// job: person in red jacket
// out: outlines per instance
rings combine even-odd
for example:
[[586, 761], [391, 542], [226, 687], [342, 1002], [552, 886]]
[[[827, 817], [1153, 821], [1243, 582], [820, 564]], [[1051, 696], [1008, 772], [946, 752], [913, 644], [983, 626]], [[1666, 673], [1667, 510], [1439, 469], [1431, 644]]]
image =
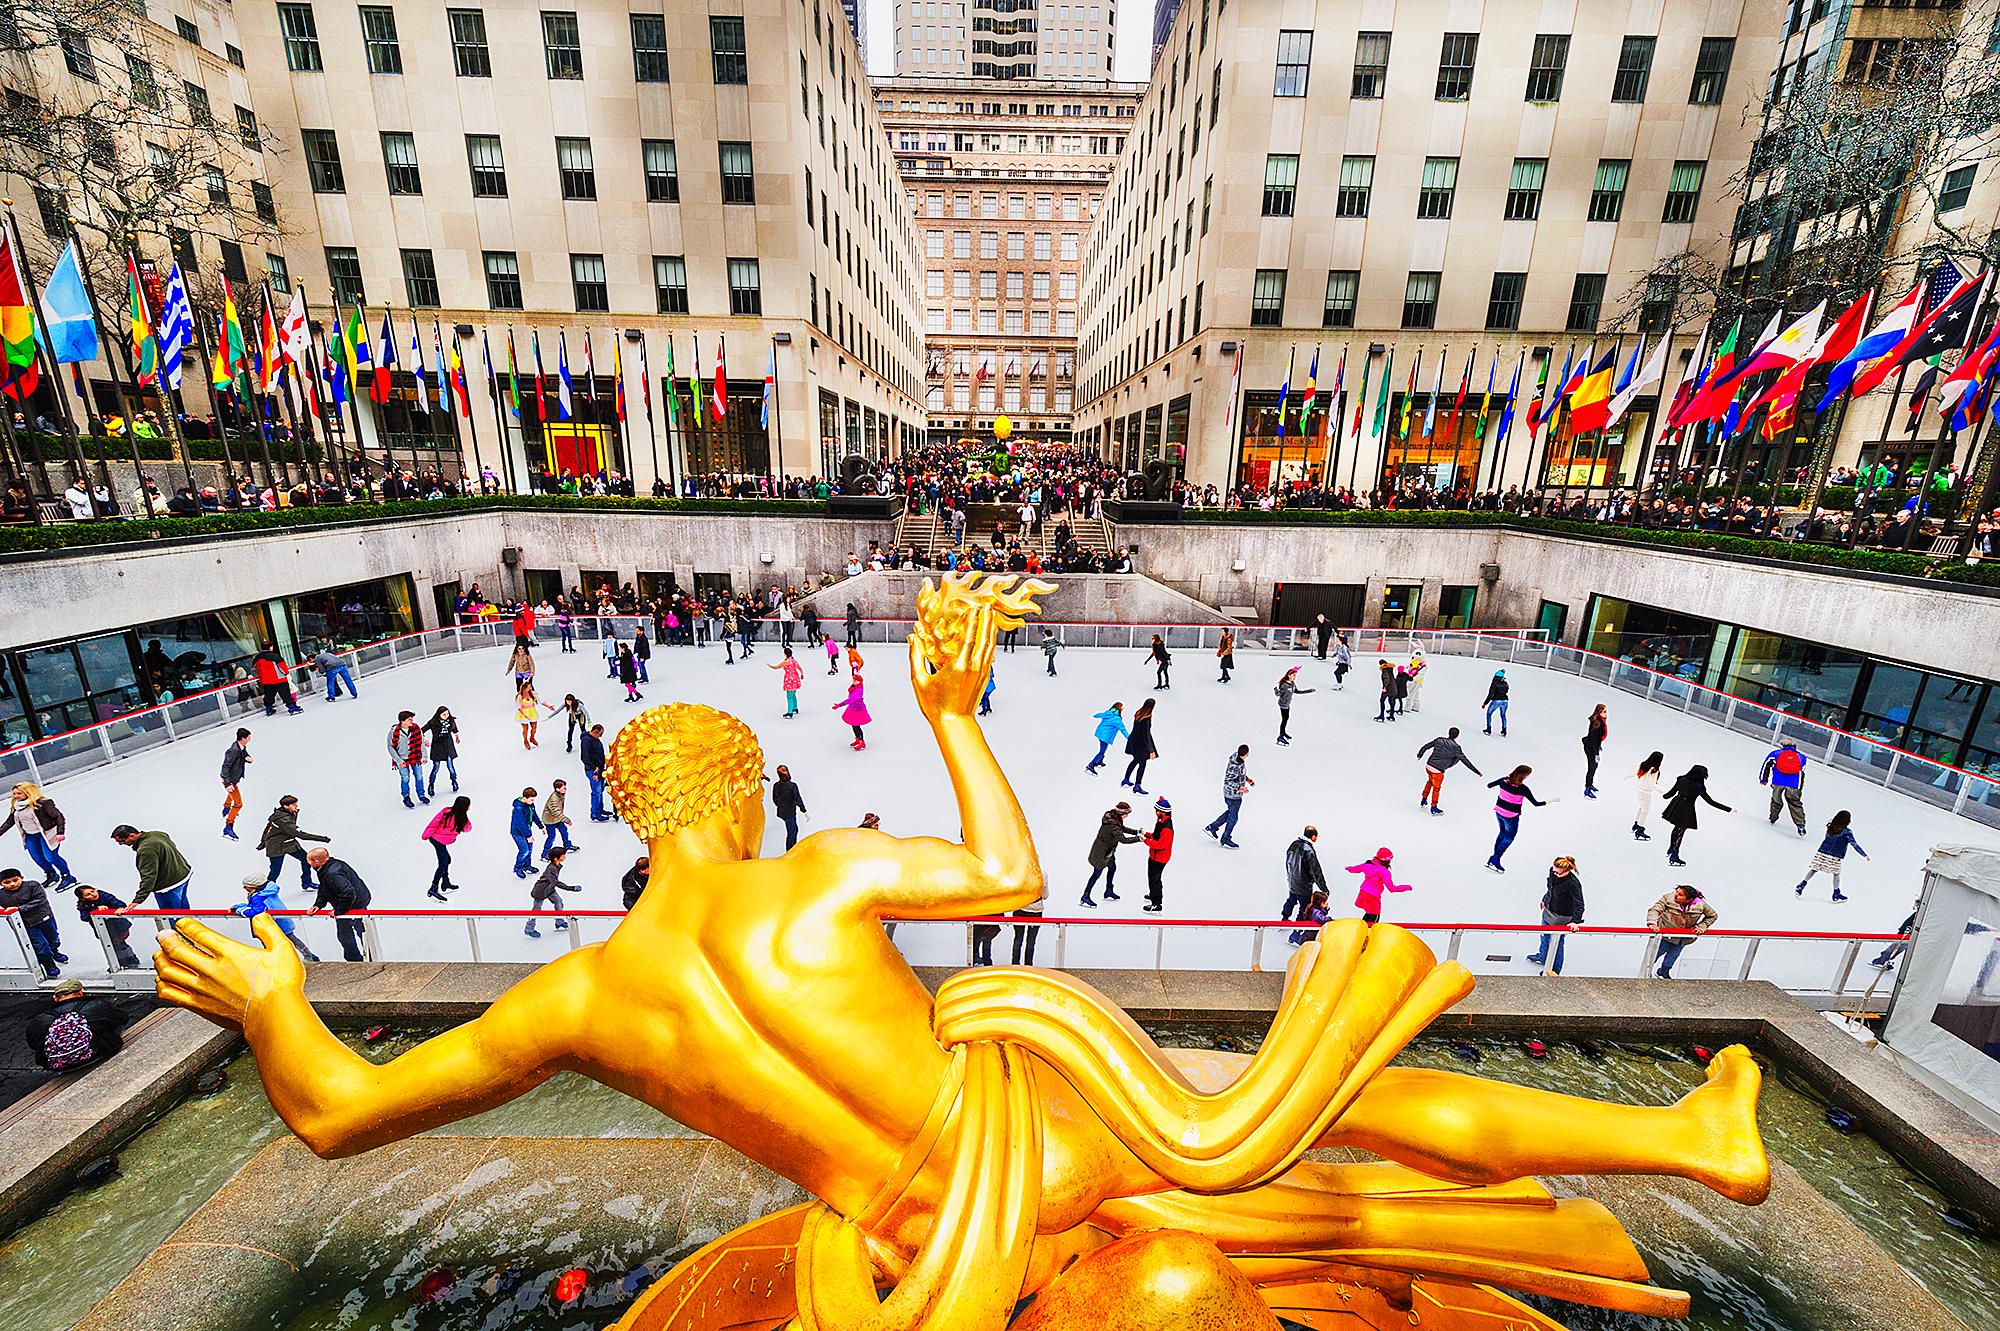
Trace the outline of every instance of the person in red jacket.
[[254, 666], [266, 715], [275, 715], [277, 698], [282, 697], [290, 713], [295, 715], [301, 712], [289, 682], [289, 667], [272, 642], [266, 642], [262, 650], [254, 657]]
[[536, 615], [531, 606], [523, 602], [513, 618], [513, 629], [517, 646], [532, 648], [536, 623]]
[[1146, 912], [1157, 913], [1163, 909], [1163, 872], [1171, 857], [1174, 835], [1171, 806], [1167, 798], [1161, 797], [1155, 803], [1156, 823], [1152, 831], [1143, 836], [1142, 840], [1148, 850], [1148, 891], [1147, 902], [1143, 908]]

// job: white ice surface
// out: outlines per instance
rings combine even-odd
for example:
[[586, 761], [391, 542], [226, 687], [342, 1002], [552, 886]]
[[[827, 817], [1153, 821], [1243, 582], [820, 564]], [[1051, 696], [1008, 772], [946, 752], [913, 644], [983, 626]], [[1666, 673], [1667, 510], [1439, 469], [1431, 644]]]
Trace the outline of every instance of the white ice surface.
[[[1577, 858], [1592, 924], [1643, 924], [1645, 908], [1676, 881], [1700, 884], [1731, 930], [1890, 931], [1908, 911], [1931, 845], [1965, 840], [1968, 823], [1815, 763], [1805, 789], [1810, 838], [1768, 823], [1757, 773], [1768, 746], [1626, 694], [1526, 665], [1512, 666], [1511, 738], [1481, 735], [1479, 709], [1492, 663], [1434, 657], [1416, 712], [1393, 724], [1376, 723], [1375, 657], [1357, 657], [1345, 691], [1332, 691], [1330, 663], [1308, 662], [1293, 715], [1294, 745], [1276, 747], [1275, 678], [1298, 658], [1241, 653], [1235, 683], [1221, 685], [1208, 654], [1177, 653], [1173, 689], [1155, 694], [1142, 652], [1064, 650], [1054, 680], [1024, 637], [1022, 650], [998, 657], [995, 711], [984, 728], [1026, 811], [1049, 882], [1049, 916], [1077, 916], [1087, 848], [1103, 809], [1127, 797], [1135, 826], [1150, 827], [1150, 800], [1120, 790], [1120, 746], [1097, 777], [1084, 774], [1095, 713], [1113, 702], [1159, 698], [1150, 792], [1173, 800], [1178, 836], [1164, 918], [1274, 919], [1284, 898], [1284, 849], [1306, 822], [1316, 823], [1337, 915], [1354, 915], [1352, 865], [1388, 845], [1397, 879], [1416, 888], [1387, 902], [1390, 921], [1534, 922], [1549, 860], [1564, 852]], [[589, 823], [587, 787], [558, 718], [543, 723], [539, 749], [523, 751], [501, 650], [434, 658], [361, 680], [361, 698], [246, 722], [255, 732], [238, 843], [221, 839], [219, 765], [230, 729], [217, 729], [51, 786], [70, 823], [66, 854], [79, 876], [128, 898], [136, 881], [130, 854], [107, 838], [116, 823], [169, 830], [194, 865], [192, 905], [217, 908], [241, 901], [240, 878], [265, 866], [254, 845], [265, 816], [283, 793], [301, 798], [300, 826], [325, 835], [371, 886], [376, 907], [423, 908], [434, 859], [419, 833], [436, 808], [403, 809], [384, 744], [396, 712], [450, 705], [461, 719], [461, 775], [474, 823], [456, 848], [454, 909], [526, 908], [529, 885], [513, 876], [507, 805], [523, 787], [567, 778], [579, 852], [566, 867], [573, 909], [617, 908], [619, 878], [642, 848], [622, 824]], [[785, 721], [774, 644], [729, 667], [719, 647], [658, 649], [643, 704], [628, 704], [590, 642], [573, 655], [538, 649], [538, 692], [551, 703], [575, 691], [610, 732], [641, 707], [676, 700], [704, 701], [743, 717], [763, 739], [767, 771], [789, 764], [811, 810], [803, 831], [854, 824], [872, 810], [891, 834], [957, 836], [959, 821], [938, 752], [911, 696], [901, 645], [867, 644], [868, 749], [856, 754], [833, 708], [845, 695], [847, 670], [828, 676], [823, 652], [800, 650], [807, 671], [799, 717]], [[1495, 834], [1491, 792], [1463, 767], [1447, 774], [1443, 818], [1420, 811], [1418, 745], [1454, 724], [1488, 779], [1527, 762], [1531, 789], [1554, 805], [1528, 809], [1503, 877], [1481, 867]], [[1633, 766], [1652, 748], [1665, 751], [1667, 780], [1697, 761], [1711, 768], [1711, 790], [1736, 813], [1702, 808], [1681, 870], [1668, 867], [1657, 803], [1648, 844], [1632, 840]], [[1872, 862], [1849, 856], [1845, 904], [1832, 904], [1823, 874], [1803, 901], [1793, 893], [1826, 818], [1845, 807]], [[465, 924], [387, 920], [381, 925], [386, 958], [467, 959]], [[1070, 930], [1067, 964], [1153, 965], [1153, 931]], [[1250, 790], [1232, 852], [1201, 833], [1219, 810], [1223, 760], [1238, 742], [1250, 742]], [[1161, 957], [1167, 966], [1244, 965], [1250, 934], [1170, 930]], [[505, 921], [479, 928], [484, 960], [550, 958], [565, 943], [544, 924], [539, 944]], [[963, 926], [902, 926], [898, 938], [915, 961], [964, 961]], [[1572, 939], [1570, 972], [1633, 973], [1638, 953], [1619, 939]], [[1581, 798], [1584, 717], [1598, 700], [1611, 708], [1598, 800]], [[1121, 897], [1096, 916], [1145, 922], [1143, 846], [1121, 852]], [[1474, 969], [1521, 970], [1522, 936], [1487, 935], [1461, 952]], [[67, 893], [55, 900], [67, 951], [85, 974], [103, 967]], [[1835, 944], [1765, 944], [1759, 974], [1783, 969], [1770, 950], [1792, 946], [1806, 971], [1831, 970]], [[1740, 952], [1719, 943], [1684, 959], [1683, 974], [1732, 974]], [[312, 921], [307, 934], [321, 954], [337, 955], [329, 923]], [[289, 905], [307, 905], [291, 860], [280, 876]], [[1265, 965], [1282, 964], [1282, 934], [1267, 934]], [[9, 834], [0, 863], [32, 864]], [[783, 826], [770, 819], [765, 853], [781, 850]], [[609, 921], [584, 921], [583, 939], [602, 937]], [[145, 923], [132, 941], [147, 954]]]

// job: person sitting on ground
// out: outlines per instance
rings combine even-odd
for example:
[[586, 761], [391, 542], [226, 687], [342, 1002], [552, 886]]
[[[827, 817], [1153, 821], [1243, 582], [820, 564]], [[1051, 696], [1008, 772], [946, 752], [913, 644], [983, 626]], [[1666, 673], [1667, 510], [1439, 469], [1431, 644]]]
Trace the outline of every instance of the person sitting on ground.
[[54, 1072], [78, 1071], [105, 1061], [122, 1048], [122, 1020], [111, 1003], [87, 1001], [82, 983], [74, 978], [61, 981], [51, 993], [51, 1007], [30, 1020], [24, 1035], [38, 1065]]

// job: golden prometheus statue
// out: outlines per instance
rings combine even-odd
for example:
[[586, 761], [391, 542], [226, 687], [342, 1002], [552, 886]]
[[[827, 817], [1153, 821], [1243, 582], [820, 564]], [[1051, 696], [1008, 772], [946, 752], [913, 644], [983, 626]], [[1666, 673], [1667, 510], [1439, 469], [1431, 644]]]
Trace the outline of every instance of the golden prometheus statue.
[[[1043, 875], [1022, 810], [973, 717], [1000, 630], [1019, 626], [1049, 583], [950, 575], [923, 588], [908, 648], [912, 686], [957, 794], [963, 841], [825, 829], [764, 860], [763, 754], [740, 720], [701, 704], [655, 706], [622, 728], [608, 757], [615, 806], [651, 852], [650, 888], [606, 942], [567, 952], [512, 987], [481, 1016], [377, 1066], [329, 1033], [303, 996], [303, 965], [265, 915], [252, 921], [260, 947], [236, 943], [191, 920], [160, 936], [158, 993], [245, 1034], [277, 1112], [322, 1157], [350, 1155], [490, 1108], [565, 1070], [614, 1086], [794, 1181], [819, 1199], [756, 1220], [682, 1260], [625, 1314], [619, 1331], [1145, 1331], [1305, 1327], [1561, 1328], [1504, 1290], [1659, 1316], [1685, 1315], [1688, 1295], [1656, 1287], [1618, 1222], [1594, 1200], [1555, 1200], [1532, 1175], [1661, 1174], [1690, 1178], [1745, 1204], [1767, 1195], [1770, 1169], [1754, 1121], [1761, 1074], [1741, 1046], [1714, 1056], [1703, 1085], [1669, 1108], [1612, 1105], [1446, 1072], [1388, 1067], [1400, 1048], [1473, 987], [1470, 974], [1398, 927], [1340, 920], [1296, 952], [1270, 1033], [1255, 1056], [1160, 1049], [1106, 997], [1063, 973], [1023, 967], [958, 973], [932, 998], [885, 934], [881, 921], [1005, 913], [1042, 896]], [[1303, 1159], [1313, 1149], [1343, 1147], [1376, 1157], [1356, 1164]]]

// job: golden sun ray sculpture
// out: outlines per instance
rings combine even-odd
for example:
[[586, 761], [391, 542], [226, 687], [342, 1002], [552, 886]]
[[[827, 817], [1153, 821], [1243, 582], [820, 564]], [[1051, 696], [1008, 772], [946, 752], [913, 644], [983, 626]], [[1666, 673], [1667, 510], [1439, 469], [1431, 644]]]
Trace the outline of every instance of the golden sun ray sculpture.
[[[931, 996], [887, 937], [880, 921], [1004, 913], [1039, 899], [1044, 879], [1023, 814], [974, 717], [1000, 629], [1021, 624], [1049, 583], [950, 575], [923, 588], [908, 651], [912, 687], [958, 797], [962, 841], [830, 828], [764, 859], [763, 756], [740, 720], [693, 703], [655, 707], [622, 728], [609, 757], [615, 807], [651, 852], [650, 888], [607, 941], [568, 952], [516, 984], [479, 1017], [377, 1066], [332, 1036], [305, 1000], [300, 956], [261, 915], [250, 947], [189, 921], [161, 936], [158, 993], [243, 1032], [281, 1117], [321, 1156], [346, 1156], [488, 1109], [565, 1070], [615, 1086], [797, 1183], [818, 1199], [756, 1220], [691, 1255], [647, 1291], [619, 1323], [620, 1331], [1202, 1331], [1276, 1331], [1279, 1317], [1310, 1328], [1561, 1329], [1507, 1291], [1661, 1316], [1685, 1315], [1688, 1295], [1656, 1287], [1619, 1223], [1594, 1200], [1556, 1200], [1533, 1175], [1660, 1174], [1690, 1178], [1744, 1204], [1766, 1197], [1770, 1169], [1754, 1122], [1760, 1072], [1741, 1046], [1713, 1058], [1705, 1084], [1669, 1108], [1614, 1105], [1449, 1073], [1388, 1066], [1407, 1042], [1473, 987], [1470, 975], [1398, 927], [1341, 920], [1296, 952], [1270, 1033], [1255, 1056], [1162, 1050], [1101, 993], [1054, 970], [1000, 967], [958, 973]], [[1317, 1148], [1351, 1148], [1342, 1164], [1304, 1157]]]

